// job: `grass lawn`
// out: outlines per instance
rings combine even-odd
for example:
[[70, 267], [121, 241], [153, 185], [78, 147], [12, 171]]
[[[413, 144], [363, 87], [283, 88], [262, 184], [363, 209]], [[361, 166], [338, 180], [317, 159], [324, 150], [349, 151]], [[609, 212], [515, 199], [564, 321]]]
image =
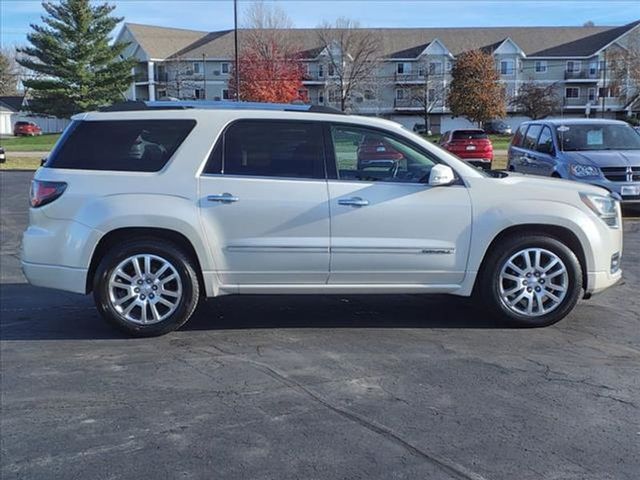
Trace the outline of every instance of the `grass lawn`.
[[30, 137], [0, 137], [0, 144], [7, 152], [16, 151], [31, 151], [46, 152], [50, 151], [61, 134], [44, 134], [40, 136]]
[[10, 153], [7, 153], [7, 159], [4, 163], [0, 163], [0, 170], [36, 170], [40, 165], [42, 156], [27, 156], [15, 157], [11, 158]]

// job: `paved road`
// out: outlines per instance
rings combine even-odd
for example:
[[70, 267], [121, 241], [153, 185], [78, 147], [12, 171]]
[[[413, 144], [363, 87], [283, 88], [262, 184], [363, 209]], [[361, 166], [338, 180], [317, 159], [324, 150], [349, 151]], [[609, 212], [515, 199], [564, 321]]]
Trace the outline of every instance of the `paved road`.
[[52, 479], [210, 478], [241, 479], [375, 479], [636, 480], [640, 471], [640, 222], [627, 221], [624, 266], [628, 283], [579, 305], [572, 315], [553, 328], [511, 330], [485, 317], [471, 305], [452, 298], [403, 295], [368, 297], [229, 297], [207, 303], [183, 330], [158, 339], [128, 339], [101, 323], [89, 298], [31, 287], [23, 283], [14, 257], [26, 219], [26, 173], [1, 173], [2, 268], [1, 307], [2, 403], [1, 478]]

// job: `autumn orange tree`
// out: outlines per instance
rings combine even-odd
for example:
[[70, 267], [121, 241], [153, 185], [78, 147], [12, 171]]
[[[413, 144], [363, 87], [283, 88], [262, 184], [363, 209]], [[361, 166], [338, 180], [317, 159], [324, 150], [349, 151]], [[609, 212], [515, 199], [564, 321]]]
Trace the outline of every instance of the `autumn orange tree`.
[[303, 71], [302, 64], [294, 57], [285, 55], [275, 43], [269, 49], [269, 54], [265, 56], [264, 52], [254, 46], [246, 46], [239, 54], [239, 70], [233, 69], [229, 83], [232, 98], [236, 97], [236, 82], [235, 77], [239, 72], [240, 84], [240, 100], [247, 101], [281, 103], [288, 103], [301, 98]]
[[[231, 96], [245, 101], [287, 103], [300, 99], [303, 86], [304, 69], [297, 52], [298, 50], [287, 34], [287, 29], [292, 27], [291, 21], [283, 10], [276, 6], [272, 6], [259, 1], [251, 4], [245, 13], [246, 20], [238, 60], [239, 65], [233, 68], [229, 83]], [[236, 76], [239, 76], [240, 91], [238, 96], [236, 91]]]
[[465, 52], [458, 56], [451, 72], [452, 79], [447, 99], [448, 105], [453, 116], [462, 116], [479, 126], [483, 123], [494, 118], [500, 118], [506, 116], [505, 91], [499, 80], [499, 76], [492, 56], [479, 50]]

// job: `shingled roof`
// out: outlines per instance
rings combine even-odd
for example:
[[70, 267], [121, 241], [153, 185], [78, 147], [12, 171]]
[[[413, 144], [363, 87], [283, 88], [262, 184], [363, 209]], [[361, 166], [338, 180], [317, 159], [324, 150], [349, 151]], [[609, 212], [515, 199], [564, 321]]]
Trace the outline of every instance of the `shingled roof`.
[[[522, 49], [527, 56], [560, 57], [576, 56], [581, 57], [591, 56], [628, 31], [640, 25], [640, 20], [623, 26], [573, 27], [491, 27], [469, 28], [391, 28], [374, 29], [380, 34], [382, 44], [382, 55], [386, 58], [415, 58], [432, 42], [437, 39], [454, 55], [477, 48], [492, 49], [509, 37]], [[210, 58], [232, 58], [234, 54], [233, 30], [210, 32], [177, 29], [127, 23], [124, 27], [129, 29], [140, 45], [151, 58], [164, 58], [175, 57], [200, 58], [203, 54]], [[297, 46], [303, 57], [314, 58], [321, 50], [318, 29], [291, 29], [288, 33], [292, 43]], [[240, 43], [247, 34], [247, 30], [240, 29], [238, 33]]]

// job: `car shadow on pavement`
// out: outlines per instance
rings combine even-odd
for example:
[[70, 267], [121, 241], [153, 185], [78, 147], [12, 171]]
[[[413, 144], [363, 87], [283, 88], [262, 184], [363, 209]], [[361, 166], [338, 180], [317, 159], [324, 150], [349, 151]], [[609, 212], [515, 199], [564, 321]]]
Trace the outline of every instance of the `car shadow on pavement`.
[[[202, 302], [195, 314], [179, 332], [188, 332], [247, 329], [292, 328], [363, 328], [471, 328], [476, 329], [509, 328], [506, 324], [489, 316], [468, 299], [444, 295], [272, 295], [258, 296], [248, 295], [222, 297]], [[0, 288], [0, 339], [5, 340], [104, 340], [129, 338], [104, 322], [94, 308], [91, 296], [67, 294], [22, 284], [3, 284]]]

